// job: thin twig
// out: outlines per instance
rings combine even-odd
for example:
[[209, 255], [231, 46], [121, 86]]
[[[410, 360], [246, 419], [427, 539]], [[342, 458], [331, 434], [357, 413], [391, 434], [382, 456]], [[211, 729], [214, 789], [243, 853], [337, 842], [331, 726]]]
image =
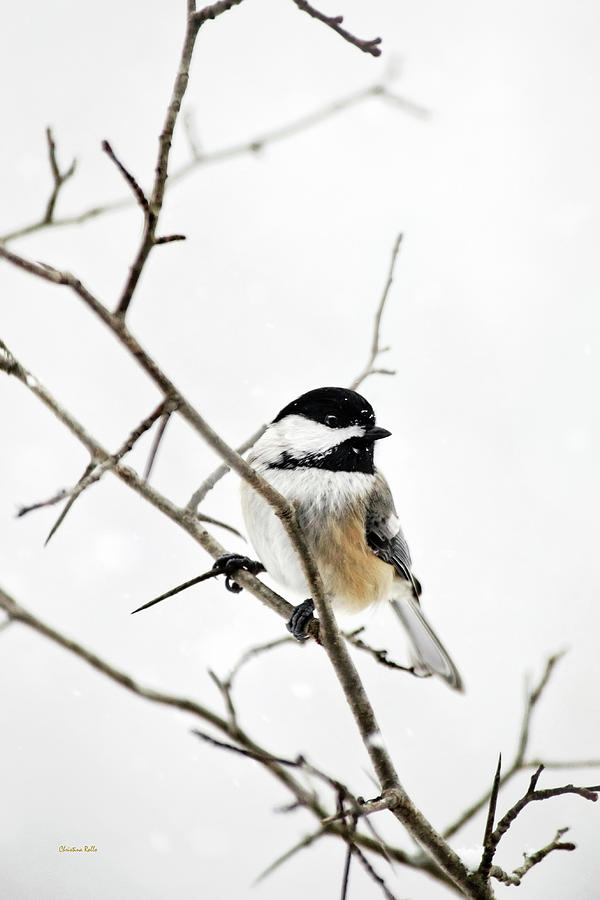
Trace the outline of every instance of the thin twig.
[[287, 851], [277, 858], [254, 879], [253, 886], [256, 886], [279, 868], [286, 862], [302, 850], [309, 847], [321, 838], [330, 833], [328, 829], [324, 828], [320, 828], [314, 832], [307, 835], [294, 845]]
[[[189, 500], [186, 508], [193, 512], [195, 512], [208, 493], [212, 490], [221, 478], [231, 471], [230, 467], [226, 464], [221, 464], [205, 479]], [[262, 425], [257, 431], [237, 448], [236, 452], [241, 455], [251, 448], [264, 433], [266, 429], [267, 425]]]
[[54, 505], [60, 502], [68, 497], [71, 489], [62, 489], [47, 500], [37, 502], [26, 506], [22, 506], [17, 510], [16, 517], [21, 517], [39, 509]]
[[558, 829], [554, 838], [549, 844], [537, 851], [528, 854], [524, 854], [524, 861], [522, 865], [509, 874], [496, 866], [491, 866], [490, 875], [500, 881], [509, 886], [520, 886], [524, 875], [532, 868], [541, 862], [552, 852], [558, 850], [569, 851], [573, 851], [577, 848], [574, 843], [561, 841], [562, 836], [569, 830], [568, 826], [563, 828]]
[[44, 542], [45, 547], [61, 525], [76, 499], [88, 487], [100, 478], [101, 474], [97, 468], [95, 462], [93, 461], [86, 466], [82, 475], [75, 484], [68, 492], [68, 500], [53, 525]]
[[169, 409], [162, 414], [151, 448], [145, 470], [143, 476], [144, 480], [148, 481], [153, 467], [160, 444], [163, 438], [171, 415], [173, 410]]
[[49, 160], [53, 181], [53, 188], [47, 203], [45, 211], [40, 223], [47, 226], [53, 222], [54, 212], [59, 193], [65, 182], [72, 177], [76, 169], [76, 160], [73, 160], [70, 167], [65, 172], [61, 172], [56, 155], [56, 147], [53, 135], [50, 127], [47, 127], [46, 134]]
[[[198, 518], [185, 509], [177, 506], [142, 479], [131, 468], [118, 464], [108, 469], [128, 486], [185, 531], [215, 559], [224, 555], [227, 551], [213, 536], [200, 526]], [[78, 441], [87, 449], [91, 456], [101, 462], [109, 460], [111, 455], [53, 396], [13, 355], [0, 339], [0, 370], [16, 378], [49, 409], [56, 418], [65, 425]], [[249, 572], [238, 571], [235, 580], [280, 616], [287, 621], [293, 612], [293, 606]], [[6, 252], [0, 245], [0, 257]]]
[[[381, 319], [393, 279], [395, 266], [403, 236], [401, 232], [397, 237], [393, 248], [389, 270], [384, 290], [375, 313], [372, 342], [369, 358], [365, 367], [349, 386], [355, 391], [369, 375], [376, 374], [395, 375], [393, 370], [374, 368], [377, 357], [388, 349], [380, 346]], [[229, 466], [222, 464], [214, 472], [209, 475], [191, 497], [187, 505], [188, 509], [195, 511], [211, 489], [231, 470]], [[251, 448], [264, 433], [267, 427], [263, 425], [237, 449], [237, 453], [241, 455]], [[403, 667], [390, 661], [385, 662], [382, 657], [378, 661], [392, 668], [404, 669], [419, 677], [428, 677], [419, 675], [415, 672], [414, 667]], [[359, 641], [356, 646], [374, 653], [384, 654], [386, 651], [372, 651], [365, 645], [361, 645]]]
[[265, 653], [275, 648], [282, 646], [286, 644], [301, 648], [305, 646], [305, 642], [300, 642], [289, 636], [284, 636], [250, 648], [242, 654], [230, 671], [224, 683], [231, 689], [234, 680], [243, 666], [248, 662]]
[[154, 423], [168, 409], [172, 408], [172, 404], [168, 399], [162, 401], [154, 411], [148, 416], [133, 430], [119, 450], [97, 465], [94, 460], [86, 468], [83, 474], [77, 483], [69, 492], [69, 499], [47, 536], [45, 543], [47, 545], [62, 523], [77, 498], [89, 487], [98, 481], [107, 471], [116, 466], [125, 455], [131, 451], [137, 441]]
[[365, 870], [372, 879], [381, 889], [387, 900], [396, 900], [395, 896], [390, 890], [384, 880], [374, 868], [360, 848], [354, 842], [353, 847], [353, 852], [357, 857]]
[[186, 236], [182, 234], [171, 234], [163, 236], [156, 237], [154, 241], [155, 245], [159, 245], [164, 244], [186, 240]]
[[195, 43], [200, 27], [208, 20], [212, 20], [241, 2], [241, 0], [223, 0], [193, 12], [191, 5], [188, 9], [185, 35], [178, 69], [160, 136], [154, 182], [145, 212], [143, 233], [138, 250], [116, 308], [115, 314], [124, 319], [143, 270], [151, 251], [157, 242], [156, 230], [162, 208], [168, 173], [168, 164], [175, 125], [188, 84], [191, 61]]
[[[348, 888], [350, 869], [353, 851], [352, 837], [349, 836], [346, 850], [343, 873], [342, 874], [342, 879], [341, 900], [346, 900]], [[354, 830], [357, 822], [353, 819]]]
[[[42, 264], [32, 262], [0, 245], [0, 255], [22, 268], [52, 283], [67, 285], [95, 312], [166, 395], [177, 402], [180, 413], [216, 452], [267, 502], [281, 522], [299, 560], [318, 614], [318, 632], [342, 689], [383, 792], [393, 788], [402, 793], [402, 803], [392, 810], [393, 814], [428, 852], [446, 874], [466, 896], [486, 900], [492, 895], [486, 886], [474, 889], [468, 870], [458, 855], [435, 830], [431, 824], [415, 805], [401, 785], [395, 767], [382, 738], [374, 710], [340, 632], [305, 535], [298, 522], [295, 507], [263, 478], [218, 435], [175, 387], [173, 383], [143, 349], [127, 329], [123, 315], [113, 315], [72, 275]], [[127, 470], [122, 466], [117, 474], [127, 479]], [[39, 392], [45, 403], [49, 399]], [[61, 410], [65, 422], [69, 417]], [[163, 512], [169, 508], [163, 503]]]
[[508, 811], [502, 818], [492, 833], [488, 834], [481, 860], [477, 873], [478, 877], [484, 881], [488, 879], [494, 856], [499, 843], [523, 809], [532, 802], [542, 801], [567, 794], [573, 794], [594, 802], [598, 800], [599, 785], [587, 787], [577, 787], [571, 784], [549, 789], [537, 789], [538, 780], [544, 768], [540, 765], [531, 778], [527, 791]]
[[137, 202], [140, 206], [145, 214], [149, 213], [149, 205], [148, 200], [139, 184], [133, 175], [123, 164], [118, 158], [107, 140], [103, 140], [101, 145], [102, 149], [114, 163], [123, 176], [126, 182], [130, 188]]
[[[326, 812], [313, 793], [308, 791], [292, 776], [287, 767], [273, 761], [278, 758], [270, 754], [239, 729], [233, 730], [226, 720], [199, 702], [142, 686], [128, 674], [108, 663], [96, 654], [48, 625], [20, 604], [0, 587], [0, 607], [9, 617], [9, 622], [19, 622], [54, 642], [130, 692], [150, 701], [188, 712], [209, 723], [238, 742], [242, 742], [249, 755], [266, 766], [276, 779], [290, 791], [300, 806], [307, 808], [319, 821], [326, 816]], [[383, 845], [364, 834], [356, 833], [355, 843], [376, 854], [408, 866], [423, 869], [421, 863], [417, 864], [412, 856], [399, 848], [387, 844]], [[319, 834], [329, 834], [345, 839], [344, 829], [335, 825], [319, 828]], [[424, 870], [443, 883], [449, 883], [445, 875], [436, 867], [426, 866]], [[294, 767], [315, 775], [316, 770], [300, 758], [292, 762]], [[326, 782], [336, 786], [340, 784], [323, 773], [319, 773]]]
[[430, 677], [430, 673], [422, 673], [417, 671], [414, 666], [404, 666], [394, 661], [389, 658], [389, 651], [386, 649], [375, 649], [357, 636], [364, 631], [364, 626], [352, 632], [344, 634], [347, 641], [353, 646], [368, 653], [371, 656], [380, 664], [386, 667], [408, 673], [417, 678], [426, 678]]
[[208, 673], [212, 681], [217, 686], [224, 700], [228, 714], [230, 725], [236, 731], [238, 731], [237, 713], [235, 707], [232, 696], [232, 693], [228, 684], [220, 680], [212, 669], [208, 669]]
[[[547, 660], [542, 674], [539, 680], [531, 690], [527, 689], [515, 755], [511, 764], [501, 775], [499, 783], [501, 788], [519, 772], [527, 769], [536, 768], [542, 765], [546, 768], [567, 769], [600, 767], [600, 759], [577, 760], [557, 762], [548, 762], [538, 759], [527, 759], [531, 721], [533, 713], [546, 688], [558, 662], [564, 656], [564, 651], [552, 655]], [[489, 802], [493, 787], [490, 788], [476, 801], [465, 810], [461, 814], [443, 833], [446, 838], [451, 837], [485, 807]]]
[[396, 263], [403, 237], [403, 233], [399, 233], [394, 243], [386, 283], [375, 314], [372, 339], [369, 357], [364, 368], [350, 385], [351, 389], [356, 390], [366, 378], [373, 374], [395, 375], [395, 371], [375, 367], [376, 359], [390, 348], [380, 346], [380, 339], [381, 321], [384, 309], [393, 281]]
[[292, 0], [297, 7], [312, 17], [319, 20], [332, 29], [347, 41], [363, 51], [376, 57], [381, 55], [381, 50], [379, 46], [382, 40], [381, 38], [366, 40], [358, 38], [342, 27], [343, 16], [339, 15], [335, 16], [328, 16], [318, 10], [312, 6], [305, 0]]
[[[373, 98], [378, 98], [422, 119], [429, 118], [430, 111], [410, 100], [390, 91], [384, 83], [379, 82], [374, 85], [356, 92], [322, 107], [285, 125], [260, 134], [253, 138], [224, 147], [208, 153], [192, 154], [192, 159], [173, 170], [169, 176], [165, 189], [184, 179], [197, 168], [223, 162], [241, 156], [251, 154], [255, 155], [264, 148], [270, 145], [289, 138], [312, 128], [330, 118]], [[78, 213], [46, 221], [45, 215], [40, 219], [0, 236], [0, 243], [5, 243], [50, 227], [64, 227], [82, 224], [107, 214], [119, 211], [130, 206], [135, 201], [128, 195], [116, 200], [102, 204], [96, 204]], [[156, 243], [163, 242], [158, 237]]]
[[207, 515], [198, 513], [196, 517], [198, 521], [214, 525], [217, 527], [222, 528], [235, 535], [243, 541], [247, 540], [241, 532], [231, 525], [223, 521]]
[[500, 754], [498, 759], [498, 763], [493, 782], [488, 811], [488, 815], [484, 835], [484, 847], [488, 845], [494, 828], [498, 795], [500, 787], [500, 783], [502, 759]]

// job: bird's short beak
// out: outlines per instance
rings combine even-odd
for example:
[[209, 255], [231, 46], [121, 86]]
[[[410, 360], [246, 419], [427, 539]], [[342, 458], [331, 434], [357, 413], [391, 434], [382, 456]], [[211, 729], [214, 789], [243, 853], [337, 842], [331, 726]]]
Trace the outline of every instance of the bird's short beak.
[[391, 432], [379, 426], [375, 426], [365, 432], [364, 437], [365, 441], [374, 441], [382, 439], [391, 436]]

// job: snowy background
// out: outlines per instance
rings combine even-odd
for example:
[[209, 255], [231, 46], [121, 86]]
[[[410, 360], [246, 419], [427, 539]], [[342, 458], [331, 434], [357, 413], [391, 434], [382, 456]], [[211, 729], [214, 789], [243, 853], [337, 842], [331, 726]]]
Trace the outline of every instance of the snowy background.
[[[442, 828], [490, 783], [499, 750], [509, 760], [516, 743], [526, 672], [540, 673], [548, 653], [569, 647], [533, 721], [532, 754], [554, 759], [599, 757], [598, 652], [600, 557], [597, 551], [599, 327], [597, 247], [600, 239], [599, 6], [594, 2], [344, 2], [322, 5], [362, 37], [384, 37], [382, 58], [366, 56], [284, 0], [253, 0], [206, 25], [199, 37], [187, 100], [205, 151], [250, 138], [379, 81], [394, 62], [394, 90], [431, 110], [425, 121], [375, 99], [261, 153], [197, 170], [168, 193], [161, 232], [184, 232], [188, 241], [155, 250], [132, 304], [130, 328], [209, 421], [230, 443], [238, 444], [300, 392], [324, 384], [347, 384], [366, 362], [373, 316], [397, 231], [406, 234], [382, 330], [396, 378], [373, 377], [362, 388], [393, 437], [378, 448], [379, 463], [392, 485], [430, 617], [462, 670], [468, 693], [458, 697], [437, 681], [418, 682], [356, 657], [404, 785], [433, 823]], [[315, 826], [306, 814], [273, 813], [289, 797], [255, 765], [207, 747], [190, 735], [193, 720], [135, 698], [22, 625], [0, 634], [0, 727], [4, 778], [0, 822], [4, 893], [10, 900], [211, 897], [336, 897], [343, 864], [343, 845], [327, 841], [301, 854], [254, 890], [256, 874]], [[0, 583], [24, 605], [147, 685], [221, 704], [206, 668], [225, 674], [245, 647], [282, 635], [283, 623], [246, 593], [235, 597], [216, 584], [206, 584], [133, 618], [131, 608], [207, 568], [208, 558], [186, 535], [110, 476], [80, 499], [51, 543], [42, 548], [57, 508], [14, 519], [16, 507], [45, 498], [78, 479], [88, 455], [18, 382], [0, 378]], [[44, 127], [52, 124], [62, 165], [78, 158], [78, 172], [63, 190], [59, 215], [122, 196], [123, 181], [99, 147], [105, 137], [144, 185], [151, 180], [158, 136], [179, 56], [185, 3], [107, 1], [101, 4], [13, 3], [0, 32], [3, 132], [0, 144], [0, 234], [37, 218], [50, 189]], [[106, 445], [115, 449], [158, 401], [157, 391], [112, 338], [70, 293], [1, 265], [0, 336], [20, 360]], [[302, 752], [367, 796], [373, 794], [366, 757], [323, 653], [314, 646], [282, 648], [249, 664], [237, 687], [243, 726], [278, 755]], [[546, 844], [560, 826], [571, 825], [576, 854], [555, 854], [528, 875], [519, 895], [528, 898], [594, 897], [599, 877], [598, 808], [567, 796], [528, 810], [503, 844], [497, 861], [510, 870], [521, 863], [521, 850]], [[115, 303], [140, 236], [141, 214], [133, 207], [79, 227], [41, 232], [13, 244], [24, 255], [75, 271], [109, 306]], [[157, 488], [183, 504], [218, 461], [183, 422], [171, 422], [152, 478]], [[378, 864], [397, 896], [433, 900], [451, 895], [424, 877]], [[231, 475], [208, 498], [204, 510], [241, 526], [236, 481]], [[402, 657], [405, 642], [384, 608], [368, 617], [369, 639]], [[598, 782], [598, 770], [544, 774], [544, 785]], [[481, 816], [451, 842], [464, 855], [482, 840]], [[378, 896], [354, 867], [350, 897]], [[501, 812], [524, 790], [525, 773], [500, 798]], [[59, 854], [60, 845], [96, 844], [97, 854]], [[410, 849], [396, 824], [379, 819], [383, 834]], [[177, 128], [173, 164], [188, 158], [184, 133]], [[130, 460], [143, 467], [151, 439], [147, 436]], [[231, 549], [245, 546], [218, 533]]]

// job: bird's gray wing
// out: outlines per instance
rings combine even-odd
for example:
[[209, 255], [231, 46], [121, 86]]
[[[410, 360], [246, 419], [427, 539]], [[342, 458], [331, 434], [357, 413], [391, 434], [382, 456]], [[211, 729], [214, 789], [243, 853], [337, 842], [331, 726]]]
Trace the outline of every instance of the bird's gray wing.
[[375, 487], [367, 505], [365, 526], [367, 543], [374, 554], [385, 562], [393, 566], [400, 580], [395, 582], [394, 594], [390, 599], [391, 605], [407, 632], [412, 644], [415, 668], [424, 673], [440, 675], [454, 690], [463, 691], [463, 683], [458, 670], [428, 621], [419, 603], [421, 585], [412, 573], [410, 552], [398, 520], [389, 486], [382, 476], [378, 475]]
[[377, 479], [375, 490], [371, 494], [367, 508], [365, 525], [367, 544], [374, 554], [387, 563], [393, 566], [400, 577], [405, 579], [412, 585], [416, 598], [421, 594], [421, 585], [412, 573], [412, 565], [409, 548], [399, 523], [390, 489], [384, 478], [379, 475]]

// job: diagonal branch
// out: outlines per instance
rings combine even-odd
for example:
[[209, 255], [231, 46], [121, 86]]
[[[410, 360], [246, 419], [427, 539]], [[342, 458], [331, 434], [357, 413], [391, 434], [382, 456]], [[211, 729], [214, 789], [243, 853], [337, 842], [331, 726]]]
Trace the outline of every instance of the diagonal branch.
[[214, 19], [243, 0], [222, 0], [195, 12], [192, 5], [188, 6], [186, 29], [179, 65], [159, 140], [158, 153], [153, 186], [145, 211], [143, 235], [135, 258], [116, 308], [116, 314], [121, 317], [125, 317], [146, 262], [152, 249], [157, 243], [156, 230], [163, 202], [168, 173], [169, 156], [176, 122], [189, 80], [189, 73], [194, 46], [200, 27], [208, 20]]
[[[287, 761], [280, 761], [257, 743], [236, 725], [235, 728], [225, 719], [203, 704], [195, 700], [163, 692], [142, 685], [127, 673], [112, 665], [84, 646], [48, 625], [24, 607], [0, 587], [0, 608], [9, 616], [7, 623], [19, 622], [55, 643], [130, 692], [149, 701], [187, 712], [208, 723], [243, 747], [247, 755], [264, 765], [278, 781], [292, 793], [299, 805], [308, 809], [319, 821], [326, 816], [326, 811], [313, 792], [307, 790], [288, 770]], [[355, 840], [357, 844], [378, 855], [412, 867], [423, 868], [407, 852], [388, 844], [383, 845], [366, 835], [356, 833]], [[325, 828], [321, 827], [318, 831], [346, 839], [343, 827], [333, 824]], [[299, 761], [292, 766], [315, 775], [318, 771], [304, 761]], [[425, 867], [426, 872], [442, 882], [448, 882], [441, 871]], [[329, 777], [323, 774], [323, 779], [329, 783]]]
[[[50, 393], [10, 352], [0, 340], [0, 370], [16, 378], [47, 407], [58, 420], [62, 422], [89, 452], [91, 456], [102, 462], [110, 459], [110, 454]], [[193, 516], [184, 508], [178, 507], [153, 488], [130, 468], [119, 464], [108, 469], [132, 489], [183, 529], [215, 559], [225, 554], [225, 548], [204, 529], [200, 527], [198, 517]], [[293, 610], [293, 606], [249, 572], [240, 571], [236, 573], [236, 581], [252, 593], [271, 609], [287, 621]]]
[[114, 163], [123, 176], [126, 182], [130, 188], [137, 202], [143, 210], [144, 214], [148, 214], [149, 208], [149, 203], [141, 187], [133, 175], [123, 164], [118, 158], [107, 140], [103, 140], [101, 146], [104, 151]]
[[345, 29], [341, 27], [343, 22], [343, 16], [339, 15], [335, 16], [328, 16], [315, 8], [305, 0], [292, 0], [299, 9], [305, 12], [312, 17], [322, 22], [326, 25], [331, 28], [343, 38], [364, 52], [369, 53], [376, 57], [381, 55], [381, 50], [379, 46], [382, 40], [381, 38], [366, 40], [358, 38]]
[[69, 492], [69, 500], [51, 529], [45, 542], [46, 546], [62, 523], [76, 500], [87, 488], [98, 481], [109, 470], [115, 467], [125, 455], [131, 451], [138, 440], [144, 433], [150, 429], [157, 419], [173, 410], [173, 402], [165, 398], [152, 413], [148, 416], [133, 430], [119, 450], [97, 465], [93, 462], [87, 466], [82, 476], [77, 483]]
[[[224, 463], [219, 466], [208, 476], [194, 493], [188, 502], [187, 507], [190, 511], [195, 512], [208, 493], [215, 487], [219, 480], [231, 471], [231, 467]], [[251, 436], [238, 447], [236, 451], [240, 456], [252, 447], [265, 431], [267, 426], [263, 425]]]
[[[113, 315], [72, 274], [27, 260], [0, 245], [0, 255], [22, 268], [48, 281], [69, 286], [111, 329], [113, 333], [165, 394], [177, 402], [179, 412], [217, 453], [269, 504], [281, 522], [298, 556], [319, 617], [319, 634], [342, 689], [383, 792], [392, 789], [399, 792], [400, 801], [392, 810], [393, 814], [428, 852], [438, 865], [466, 896], [486, 900], [492, 895], [487, 887], [473, 887], [468, 871], [458, 855], [444, 840], [415, 805], [401, 785], [391, 758], [384, 743], [374, 711], [336, 622], [305, 536], [298, 524], [295, 507], [266, 481], [213, 430], [142, 348], [128, 330], [122, 316]], [[123, 466], [113, 470], [124, 480], [135, 484], [138, 491], [159, 500], [156, 493], [144, 482]], [[188, 511], [174, 510], [172, 504], [162, 502], [161, 509], [187, 528], [199, 528]], [[213, 552], [216, 543], [205, 532], [201, 542]], [[39, 387], [33, 391], [48, 404], [47, 392], [40, 391]], [[62, 408], [60, 417], [66, 424], [70, 418]], [[21, 380], [29, 386], [26, 373], [21, 368]], [[82, 440], [81, 427], [73, 431]], [[105, 451], [94, 441], [94, 445], [106, 457]], [[245, 587], [245, 578], [239, 581]]]

